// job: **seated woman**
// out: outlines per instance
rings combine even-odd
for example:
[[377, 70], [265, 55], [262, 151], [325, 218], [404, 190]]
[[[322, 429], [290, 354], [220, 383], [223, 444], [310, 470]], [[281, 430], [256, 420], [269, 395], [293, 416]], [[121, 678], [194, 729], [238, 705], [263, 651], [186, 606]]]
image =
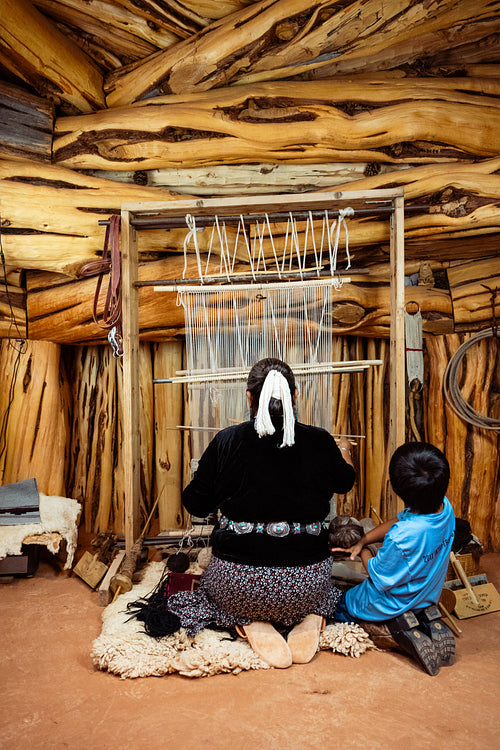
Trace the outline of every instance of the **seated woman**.
[[[354, 485], [355, 475], [347, 440], [336, 442], [326, 430], [297, 422], [293, 413], [298, 391], [293, 373], [287, 363], [268, 357], [253, 366], [247, 379], [247, 395], [251, 413], [250, 421], [220, 430], [200, 458], [197, 471], [182, 495], [183, 506], [194, 515], [204, 517], [217, 510], [221, 512], [220, 522], [211, 535], [212, 556], [196, 592], [180, 592], [169, 597], [165, 605], [170, 614], [177, 617], [177, 627], [184, 626], [191, 637], [204, 627], [236, 628], [269, 666], [285, 668], [296, 662], [310, 662], [318, 648], [320, 631], [325, 617], [333, 618], [341, 593], [331, 582], [332, 559], [328, 547], [328, 532], [323, 521], [329, 513], [332, 494], [347, 492]], [[284, 630], [292, 628], [286, 641], [274, 625]]]

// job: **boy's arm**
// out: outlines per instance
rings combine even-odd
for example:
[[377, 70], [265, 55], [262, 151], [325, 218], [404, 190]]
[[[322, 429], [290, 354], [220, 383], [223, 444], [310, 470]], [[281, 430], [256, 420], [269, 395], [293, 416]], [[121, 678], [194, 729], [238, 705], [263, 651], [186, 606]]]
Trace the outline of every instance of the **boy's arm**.
[[[350, 553], [350, 559], [353, 560], [362, 552], [363, 548], [372, 543], [377, 542], [382, 542], [386, 534], [389, 530], [398, 520], [397, 516], [390, 520], [380, 524], [366, 533], [356, 544], [349, 548], [344, 549], [337, 547], [331, 549], [332, 552], [337, 551], [343, 551], [346, 553]], [[367, 550], [364, 551], [369, 555], [365, 555], [366, 559], [366, 565], [362, 555], [361, 558], [365, 568], [369, 557], [374, 556]]]
[[369, 574], [368, 567], [368, 560], [374, 556], [371, 551], [367, 548], [364, 548], [359, 552], [362, 564], [368, 574]]

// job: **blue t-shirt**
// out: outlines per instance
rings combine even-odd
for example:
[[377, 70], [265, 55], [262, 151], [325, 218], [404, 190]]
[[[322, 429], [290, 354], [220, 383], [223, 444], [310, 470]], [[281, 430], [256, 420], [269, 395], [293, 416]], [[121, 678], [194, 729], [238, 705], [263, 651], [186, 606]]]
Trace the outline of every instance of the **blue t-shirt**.
[[411, 609], [421, 609], [438, 601], [446, 576], [455, 528], [455, 519], [453, 509], [448, 499], [444, 498], [444, 506], [440, 513], [419, 515], [406, 509], [398, 513], [398, 520], [388, 531], [376, 556], [368, 561], [369, 578], [347, 591], [345, 599], [350, 615], [362, 620], [379, 621], [395, 617]]

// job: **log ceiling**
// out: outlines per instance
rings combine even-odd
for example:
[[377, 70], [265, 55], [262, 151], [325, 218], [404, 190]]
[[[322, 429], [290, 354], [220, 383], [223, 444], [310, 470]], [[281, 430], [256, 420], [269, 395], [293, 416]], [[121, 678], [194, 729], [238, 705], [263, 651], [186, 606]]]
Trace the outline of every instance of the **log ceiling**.
[[[171, 199], [179, 194], [195, 196], [403, 187], [405, 191], [406, 273], [416, 277], [424, 264], [433, 277], [421, 302], [426, 333], [442, 333], [482, 327], [492, 318], [480, 283], [500, 277], [500, 0], [387, 0], [259, 0], [143, 0], [3, 0], [0, 21], [0, 211], [2, 249], [10, 279], [0, 294], [0, 335], [9, 336], [12, 314], [29, 336], [63, 343], [100, 341], [104, 334], [91, 324], [91, 281], [78, 279], [79, 268], [102, 253], [105, 229], [99, 221], [120, 210], [121, 203]], [[353, 218], [349, 239], [356, 263], [368, 272], [357, 279], [339, 310], [340, 321], [359, 335], [387, 335], [388, 225], [375, 216]], [[143, 232], [139, 246], [142, 261], [158, 263], [172, 279], [181, 275], [182, 230]], [[164, 340], [183, 332], [175, 313], [169, 325], [158, 318], [148, 292], [141, 292], [144, 338]], [[378, 320], [363, 313], [364, 299], [378, 288], [381, 299]], [[474, 272], [466, 286], [456, 266], [473, 262]], [[64, 310], [67, 327], [52, 324]]]

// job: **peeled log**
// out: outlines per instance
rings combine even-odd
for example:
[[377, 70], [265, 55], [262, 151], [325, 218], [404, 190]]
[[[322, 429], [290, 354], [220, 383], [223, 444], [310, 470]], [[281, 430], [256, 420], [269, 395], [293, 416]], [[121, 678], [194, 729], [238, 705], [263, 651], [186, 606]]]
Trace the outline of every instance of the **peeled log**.
[[[28, 273], [28, 327], [30, 339], [46, 338], [65, 343], [94, 342], [103, 340], [106, 334], [92, 322], [92, 308], [96, 279], [75, 280], [60, 275]], [[333, 328], [337, 334], [351, 333], [358, 335], [388, 337], [390, 328], [390, 294], [389, 283], [374, 280], [369, 276], [360, 275], [352, 278], [354, 283], [344, 284], [340, 292], [336, 292], [333, 310]], [[184, 309], [176, 304], [176, 294], [171, 292], [156, 292], [150, 287], [142, 287], [139, 291], [139, 323], [142, 340], [164, 341], [184, 335]], [[436, 333], [452, 332], [453, 328], [450, 296], [445, 290], [420, 287], [407, 287], [407, 298], [419, 301], [424, 319], [424, 331]], [[140, 278], [181, 278], [184, 258], [172, 256], [162, 261], [153, 262], [140, 266]], [[193, 259], [187, 268], [194, 276], [195, 264]], [[288, 325], [293, 328], [293, 319]], [[250, 292], [247, 299], [253, 299]]]
[[480, 22], [492, 17], [495, 12], [489, 0], [479, 0], [473, 6], [451, 0], [442, 0], [431, 5], [426, 2], [409, 3], [396, 0], [380, 4], [379, 0], [358, 0], [338, 7], [338, 2], [319, 0], [261, 0], [225, 19], [215, 22], [198, 34], [168, 50], [150, 57], [132, 71], [111, 73], [106, 82], [108, 107], [117, 107], [155, 94], [204, 90], [252, 80], [261, 76], [269, 80], [293, 76], [329, 64], [335, 59], [337, 73], [366, 70], [366, 60], [374, 57], [373, 70], [394, 67], [402, 62], [397, 55], [398, 45], [406, 50], [411, 39], [416, 37], [410, 57], [406, 51], [403, 62], [407, 63], [440, 50], [443, 44], [443, 30], [459, 26], [461, 34], [451, 33], [446, 40], [447, 47], [481, 38], [485, 31]]
[[[102, 252], [105, 230], [98, 221], [120, 211], [121, 203], [135, 203], [146, 201], [174, 200], [177, 196], [163, 188], [149, 188], [86, 176], [60, 167], [19, 162], [0, 161], [0, 189], [2, 193], [2, 242], [7, 264], [12, 267], [45, 270], [76, 276], [82, 265]], [[500, 169], [500, 157], [473, 164], [435, 165], [397, 171], [346, 183], [341, 186], [345, 190], [368, 190], [383, 187], [404, 186], [406, 204], [420, 204], [421, 208], [405, 216], [405, 242], [407, 246], [406, 260], [418, 259], [424, 245], [428, 248], [425, 255], [432, 255], [433, 242], [440, 241], [439, 260], [464, 257], [460, 242], [474, 239], [481, 235], [484, 246], [483, 256], [496, 252], [496, 244], [487, 247], [488, 237], [497, 237], [500, 218], [500, 177], [495, 172]], [[349, 246], [353, 249], [356, 266], [363, 267], [367, 258], [378, 263], [384, 259], [384, 250], [377, 245], [389, 246], [389, 222], [376, 217], [353, 217], [349, 222]], [[181, 253], [186, 232], [182, 229], [138, 231], [139, 252], [143, 256], [153, 253]], [[211, 234], [208, 229], [199, 236], [200, 250], [207, 251]], [[263, 248], [269, 258], [272, 251], [269, 242]], [[477, 257], [478, 251], [483, 245], [476, 243], [472, 257]], [[366, 254], [357, 250], [361, 246], [371, 248]], [[282, 224], [280, 238], [285, 237], [286, 227]], [[450, 252], [445, 249], [448, 240], [451, 244]], [[168, 278], [176, 278], [183, 274], [178, 272]]]
[[0, 161], [0, 190], [2, 197], [2, 245], [7, 264], [12, 267], [25, 268], [39, 268], [74, 275], [84, 263], [94, 258], [103, 250], [105, 227], [98, 224], [100, 220], [120, 211], [122, 203], [142, 201], [169, 200], [174, 197], [170, 191], [158, 188], [145, 188], [90, 177], [60, 167], [36, 164], [26, 161]]
[[183, 0], [140, 0], [112, 0], [115, 4], [127, 9], [136, 17], [144, 18], [150, 26], [154, 28], [165, 29], [183, 39], [191, 36], [208, 24], [213, 16], [209, 16], [205, 11], [210, 7], [222, 15], [232, 12], [240, 7], [241, 3], [229, 3], [222, 1], [204, 3], [197, 0], [190, 2]]
[[[449, 15], [445, 20], [452, 23], [444, 29], [436, 28], [435, 24], [421, 25], [418, 31], [410, 37], [400, 36], [387, 48], [372, 47], [364, 49], [362, 54], [333, 56], [331, 60], [327, 59], [290, 67], [267, 70], [241, 77], [239, 83], [281, 79], [289, 75], [308, 80], [327, 78], [338, 74], [347, 75], [390, 68], [396, 70], [401, 66], [406, 72], [409, 68], [415, 74], [425, 73], [440, 76], [454, 71], [459, 75], [464, 75], [464, 67], [470, 59], [479, 62], [497, 60], [498, 36], [498, 19], [494, 16], [481, 19], [469, 8], [463, 2], [460, 7], [470, 16], [464, 29], [463, 21], [454, 23]], [[461, 60], [461, 64], [448, 64], [452, 60]], [[459, 40], [470, 42], [467, 44], [459, 44]]]
[[7, 419], [2, 437], [4, 450], [0, 458], [0, 484], [7, 484], [35, 477], [40, 491], [49, 495], [66, 496], [66, 479], [68, 467], [70, 400], [67, 385], [61, 381], [60, 372], [61, 350], [59, 345], [46, 341], [26, 341], [13, 347], [9, 341], [0, 339], [0, 370], [4, 385], [0, 390], [0, 413]]
[[[208, 19], [218, 19], [228, 15], [242, 8], [253, 4], [253, 0], [217, 0], [217, 3], [212, 0], [163, 0], [162, 6], [169, 8], [170, 6], [183, 8], [195, 15], [200, 15]], [[157, 0], [148, 0], [141, 3], [141, 7], [138, 12], [142, 12], [144, 8], [152, 8], [156, 11]], [[135, 5], [135, 0], [115, 0], [120, 3], [128, 6]]]
[[[115, 110], [105, 110], [91, 115], [59, 118], [54, 125], [53, 161], [73, 169], [140, 170], [254, 162], [280, 162], [303, 163], [362, 161], [405, 163], [448, 161], [497, 155], [496, 136], [500, 129], [499, 80], [490, 79], [471, 84], [471, 79], [453, 84], [416, 79], [384, 80], [371, 85], [361, 80], [352, 85], [341, 79], [327, 81], [260, 84], [227, 88], [219, 91], [182, 96], [159, 97]], [[472, 85], [470, 95], [460, 90]]]
[[[374, 166], [369, 162], [348, 163], [337, 163], [330, 164], [293, 164], [283, 163], [265, 164], [221, 165], [205, 167], [159, 169], [136, 172], [97, 170], [93, 173], [94, 177], [115, 180], [119, 182], [135, 183], [139, 174], [146, 185], [166, 188], [177, 192], [200, 196], [205, 196], [280, 193], [295, 193], [315, 191], [324, 188], [329, 190], [336, 185], [363, 178]], [[376, 167], [385, 173], [402, 169], [408, 169], [407, 165], [381, 164]]]
[[23, 286], [21, 272], [16, 269], [3, 268], [5, 275], [1, 272], [0, 279], [0, 338], [16, 338], [23, 339], [27, 337], [26, 309], [26, 294]]
[[[72, 377], [73, 411], [68, 492], [83, 504], [85, 527], [88, 532], [106, 532], [112, 527], [117, 534], [123, 534], [124, 522], [123, 461], [121, 446], [123, 438], [122, 416], [120, 407], [122, 383], [120, 360], [113, 358], [110, 347], [93, 346], [74, 349]], [[141, 497], [138, 501], [144, 514], [146, 506], [143, 497], [149, 497], [151, 492], [152, 444], [152, 398], [151, 357], [148, 344], [140, 346], [140, 391], [143, 408], [141, 412]]]
[[26, 158], [37, 161], [50, 162], [52, 157], [52, 134], [54, 118], [54, 105], [46, 99], [34, 95], [22, 88], [0, 81], [0, 157], [9, 159], [16, 158]]
[[447, 273], [453, 307], [456, 332], [465, 330], [469, 331], [483, 329], [489, 325], [493, 326], [494, 319], [500, 323], [500, 256], [480, 261], [468, 262], [450, 267]]
[[149, 23], [139, 15], [108, 0], [70, 0], [34, 0], [34, 5], [47, 16], [83, 33], [85, 40], [97, 44], [122, 59], [125, 63], [141, 59], [157, 51], [168, 47], [178, 41], [179, 36]]
[[[498, 435], [492, 430], [482, 430], [467, 423], [452, 411], [443, 397], [442, 377], [448, 361], [467, 337], [455, 335], [442, 337], [426, 337], [425, 346], [429, 363], [428, 369], [429, 377], [427, 404], [428, 439], [445, 453], [450, 463], [451, 473], [447, 495], [454, 508], [457, 517], [469, 520], [473, 532], [488, 549], [498, 544], [495, 510], [499, 489], [499, 466]], [[491, 406], [491, 400], [498, 387], [493, 375], [498, 362], [495, 340], [484, 340], [469, 349], [465, 361], [465, 371], [461, 373], [459, 385], [463, 397], [478, 411], [487, 414]]]
[[80, 48], [65, 36], [27, 0], [2, 0], [2, 17], [0, 27], [0, 62], [9, 70], [31, 85], [38, 93], [51, 99], [56, 103], [63, 102], [70, 106], [72, 111], [89, 112], [105, 107], [102, 76], [93, 63]]

